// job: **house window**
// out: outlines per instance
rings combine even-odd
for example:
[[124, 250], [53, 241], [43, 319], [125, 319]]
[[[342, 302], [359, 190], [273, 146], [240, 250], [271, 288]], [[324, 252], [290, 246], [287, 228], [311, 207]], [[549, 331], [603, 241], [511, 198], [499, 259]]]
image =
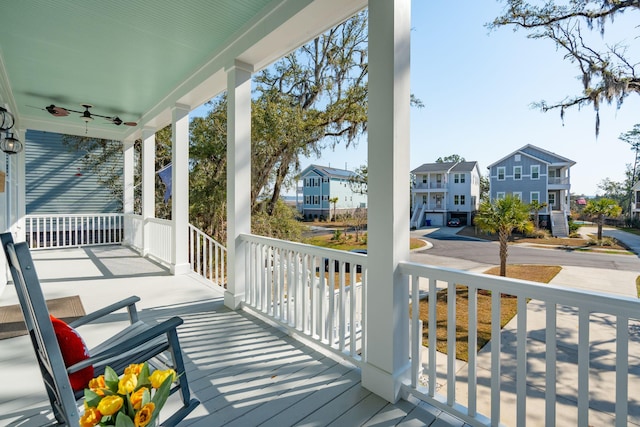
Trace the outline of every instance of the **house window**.
[[475, 207], [476, 205], [476, 200], [477, 200], [476, 196], [471, 196], [471, 203], [472, 207]]
[[327, 177], [324, 177], [323, 180], [324, 183], [327, 183], [331, 180]]
[[460, 195], [460, 205], [465, 205], [465, 195]]
[[328, 195], [323, 195], [323, 201], [328, 201], [329, 197]]
[[499, 200], [500, 200], [505, 198], [505, 192], [497, 192], [496, 195], [496, 199]]
[[505, 180], [506, 168], [504, 167], [498, 167], [497, 170], [497, 178], [500, 182], [501, 181]]
[[307, 195], [306, 197], [305, 195], [305, 204], [308, 205], [310, 204], [311, 200], [311, 196]]
[[531, 175], [531, 179], [539, 179], [540, 171], [540, 166], [538, 165], [531, 165], [531, 170], [530, 168]]
[[460, 204], [459, 195], [454, 195], [454, 205], [458, 205]]
[[319, 196], [315, 195], [313, 197], [313, 204], [315, 205], [319, 205]]
[[520, 162], [521, 160], [521, 155], [519, 154], [515, 154], [515, 160], [516, 162]]
[[514, 166], [513, 172], [514, 174], [514, 179], [517, 180], [521, 180], [522, 176], [522, 166]]
[[427, 177], [428, 176], [424, 175], [422, 177], [422, 183], [425, 184], [427, 183]]
[[549, 207], [553, 209], [555, 204], [555, 193], [550, 193], [552, 192], [548, 193], [548, 203]]
[[522, 192], [513, 192], [513, 196], [515, 199], [522, 200]]
[[530, 201], [531, 203], [535, 202], [539, 202], [539, 192], [535, 191], [537, 192], [531, 192], [530, 195]]
[[425, 204], [427, 203], [427, 197], [428, 196], [424, 195], [422, 197], [422, 203]]
[[461, 174], [454, 174], [454, 183], [465, 183], [465, 174], [459, 173]]

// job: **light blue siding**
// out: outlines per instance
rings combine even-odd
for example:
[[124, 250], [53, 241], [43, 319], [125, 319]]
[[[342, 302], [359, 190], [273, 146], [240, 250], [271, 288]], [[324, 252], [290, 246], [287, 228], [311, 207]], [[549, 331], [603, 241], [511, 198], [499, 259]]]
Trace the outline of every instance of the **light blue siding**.
[[[54, 133], [28, 130], [25, 137], [26, 187], [26, 214], [67, 214], [90, 213], [113, 213], [122, 212], [120, 205], [106, 187], [99, 183], [97, 177], [89, 171], [83, 169], [83, 165], [80, 159], [83, 153], [71, 152], [69, 148], [62, 143], [63, 135]], [[122, 172], [122, 158], [116, 162], [116, 166]]]

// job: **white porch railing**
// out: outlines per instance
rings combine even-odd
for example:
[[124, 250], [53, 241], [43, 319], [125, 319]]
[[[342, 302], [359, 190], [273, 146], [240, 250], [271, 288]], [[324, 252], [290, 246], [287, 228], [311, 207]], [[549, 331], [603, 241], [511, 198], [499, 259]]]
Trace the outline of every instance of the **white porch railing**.
[[123, 235], [123, 215], [117, 213], [111, 214], [103, 213], [75, 215], [71, 214], [31, 215], [25, 215], [25, 239], [31, 249], [35, 250], [39, 249], [72, 247], [92, 245], [116, 244], [121, 242]]
[[252, 235], [242, 235], [241, 239], [247, 243], [246, 266], [247, 275], [244, 305], [268, 317], [295, 333], [303, 335], [325, 348], [344, 356], [357, 364], [366, 359], [366, 338], [362, 327], [367, 315], [364, 303], [366, 294], [367, 259], [364, 255], [289, 242]]
[[225, 247], [194, 226], [189, 223], [189, 260], [192, 271], [200, 275], [206, 279], [223, 288], [226, 288], [226, 265], [227, 253]]
[[[607, 420], [608, 425], [627, 426], [631, 406], [633, 410], [632, 418], [638, 421], [638, 401], [629, 390], [629, 384], [638, 383], [640, 376], [635, 367], [639, 348], [637, 332], [640, 325], [637, 321], [640, 311], [640, 302], [636, 299], [591, 293], [548, 285], [470, 273], [412, 263], [401, 263], [399, 271], [409, 276], [413, 295], [418, 295], [420, 281], [428, 288], [428, 345], [425, 358], [420, 356], [423, 331], [417, 315], [419, 308], [417, 299], [412, 301], [412, 380], [406, 389], [418, 397], [459, 417], [472, 425], [496, 425], [506, 417], [516, 425], [566, 425], [567, 412], [573, 411], [569, 418], [581, 426], [599, 425], [603, 420], [588, 419], [597, 412]], [[464, 285], [468, 291], [468, 347], [475, 350], [478, 318], [477, 294], [479, 289], [491, 291], [491, 335], [490, 350], [479, 353], [469, 350], [467, 369], [456, 369], [455, 351], [456, 326], [461, 326], [456, 315], [456, 285]], [[446, 364], [441, 361], [436, 370], [436, 305], [438, 288], [447, 291], [447, 351]], [[502, 292], [517, 297], [518, 312], [512, 328], [500, 331], [500, 296]], [[527, 319], [542, 315], [544, 329], [532, 330], [527, 327]], [[515, 413], [506, 414], [500, 410], [504, 401], [514, 402]], [[577, 353], [577, 366], [562, 356], [567, 353]], [[558, 326], [557, 318], [565, 318]]]
[[124, 214], [125, 230], [125, 237], [124, 241], [138, 250], [141, 251], [143, 250], [144, 226], [144, 221], [142, 215], [128, 214]]
[[172, 222], [169, 220], [154, 218], [147, 218], [146, 222], [149, 229], [149, 242], [147, 255], [164, 262], [171, 263], [172, 257], [171, 251], [173, 242], [172, 239]]

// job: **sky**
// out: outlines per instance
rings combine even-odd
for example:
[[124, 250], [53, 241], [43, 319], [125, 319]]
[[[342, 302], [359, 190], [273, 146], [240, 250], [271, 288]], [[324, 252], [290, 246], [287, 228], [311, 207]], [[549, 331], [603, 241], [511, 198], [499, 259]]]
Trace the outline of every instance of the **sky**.
[[[618, 137], [640, 122], [640, 96], [631, 94], [621, 107], [603, 105], [600, 109], [600, 135], [595, 137], [595, 112], [591, 106], [566, 110], [564, 124], [557, 109], [544, 113], [531, 107], [531, 103], [543, 100], [554, 103], [581, 93], [582, 87], [578, 70], [551, 41], [528, 39], [525, 31], [505, 27], [490, 31], [484, 26], [502, 12], [503, 4], [496, 0], [464, 0], [454, 4], [445, 0], [412, 0], [411, 62], [411, 92], [425, 104], [423, 109], [413, 108], [411, 114], [411, 136], [410, 169], [452, 154], [459, 154], [468, 161], [477, 161], [483, 174], [487, 173], [487, 166], [527, 144], [532, 144], [575, 161], [576, 165], [571, 168], [571, 193], [591, 196], [602, 193], [597, 186], [605, 178], [622, 182], [626, 165], [633, 162], [634, 152]], [[351, 169], [367, 164], [366, 135], [355, 146], [324, 150], [320, 158], [302, 159], [301, 168], [315, 164]], [[638, 14], [627, 13], [606, 26], [605, 40], [626, 41], [636, 53], [633, 57], [636, 61], [640, 55], [637, 24]], [[597, 35], [596, 42], [601, 43], [602, 39]]]

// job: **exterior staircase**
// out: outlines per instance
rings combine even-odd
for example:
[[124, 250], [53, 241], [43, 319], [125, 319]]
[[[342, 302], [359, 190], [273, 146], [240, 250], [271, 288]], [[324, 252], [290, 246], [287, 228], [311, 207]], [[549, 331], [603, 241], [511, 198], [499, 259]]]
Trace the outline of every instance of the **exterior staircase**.
[[566, 214], [562, 211], [552, 211], [551, 215], [551, 219], [552, 235], [555, 237], [568, 237], [569, 231], [567, 219]]
[[414, 228], [418, 228], [422, 225], [419, 222], [422, 217], [423, 219], [425, 208], [425, 204], [421, 202], [420, 206], [415, 209], [411, 218], [410, 225], [410, 227]]

